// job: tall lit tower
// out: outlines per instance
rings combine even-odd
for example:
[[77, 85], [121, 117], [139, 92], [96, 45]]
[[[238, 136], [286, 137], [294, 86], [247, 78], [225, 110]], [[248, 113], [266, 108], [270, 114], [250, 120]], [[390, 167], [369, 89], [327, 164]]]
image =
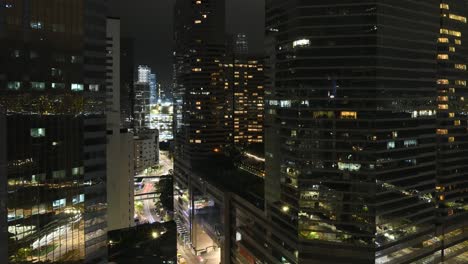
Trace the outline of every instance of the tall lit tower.
[[176, 207], [177, 214], [184, 227], [192, 232], [189, 240], [193, 238], [195, 231], [191, 229], [195, 211], [187, 208], [193, 208], [195, 196], [194, 184], [195, 172], [197, 168], [202, 167], [214, 157], [221, 155], [225, 148], [231, 141], [231, 111], [232, 97], [229, 93], [230, 86], [225, 84], [222, 61], [225, 54], [225, 0], [214, 0], [192, 1], [178, 0], [175, 5], [174, 16], [175, 28], [174, 33], [175, 43], [174, 58], [175, 62], [174, 113], [175, 149], [174, 160], [175, 188], [182, 195], [187, 195], [188, 201], [180, 200]]
[[1, 145], [2, 149], [6, 148], [6, 174], [2, 173], [1, 186], [7, 183], [7, 198], [0, 201], [7, 211], [7, 227], [2, 223], [1, 230], [7, 229], [9, 234], [8, 241], [0, 241], [3, 249], [8, 243], [8, 261], [13, 263], [60, 262], [95, 263], [107, 262], [106, 173], [106, 120], [105, 116], [106, 96], [106, 34], [106, 1], [78, 0], [57, 2], [52, 0], [34, 1], [7, 1], [0, 3], [0, 105], [6, 108], [6, 118], [2, 128], [6, 134], [6, 144]]

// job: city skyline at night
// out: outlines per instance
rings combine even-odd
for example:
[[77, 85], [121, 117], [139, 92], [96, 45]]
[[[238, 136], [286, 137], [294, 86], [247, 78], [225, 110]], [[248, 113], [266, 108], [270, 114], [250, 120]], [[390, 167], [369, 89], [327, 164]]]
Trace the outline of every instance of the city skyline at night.
[[160, 0], [156, 1], [46, 0], [0, 0], [0, 263], [175, 264], [468, 264], [468, 78], [468, 0]]

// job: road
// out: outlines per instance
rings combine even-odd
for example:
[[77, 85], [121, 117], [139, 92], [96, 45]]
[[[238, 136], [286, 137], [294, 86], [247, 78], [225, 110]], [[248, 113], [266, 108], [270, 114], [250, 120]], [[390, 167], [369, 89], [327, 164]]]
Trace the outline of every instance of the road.
[[166, 151], [160, 151], [160, 164], [162, 167], [160, 174], [160, 175], [157, 176], [164, 175], [168, 175], [173, 168], [173, 162], [171, 158], [170, 160], [169, 153]]
[[[136, 176], [144, 179], [142, 181], [143, 187], [141, 190], [135, 191], [135, 195], [141, 195], [153, 193], [155, 192], [155, 186], [154, 181], [157, 181], [159, 176], [163, 176], [168, 175], [173, 168], [173, 160], [169, 157], [169, 153], [165, 151], [160, 151], [160, 168], [156, 170], [150, 170], [145, 174], [141, 174]], [[140, 219], [140, 223], [148, 222], [153, 223], [157, 221], [162, 221], [161, 217], [159, 217], [154, 213], [155, 207], [153, 199], [147, 199], [142, 201], [143, 205], [143, 210], [142, 215], [139, 215]]]
[[[152, 213], [152, 209], [154, 209], [154, 202], [151, 200], [153, 199], [147, 199], [143, 201], [144, 211], [145, 218], [146, 218], [149, 223], [153, 223], [156, 222]], [[154, 185], [152, 182], [148, 181], [143, 181], [144, 183], [144, 187], [142, 193], [150, 193], [154, 192]]]
[[199, 259], [194, 255], [192, 254], [191, 250], [183, 245], [183, 242], [178, 241], [177, 246], [177, 251], [185, 260], [187, 264], [196, 264], [200, 263]]

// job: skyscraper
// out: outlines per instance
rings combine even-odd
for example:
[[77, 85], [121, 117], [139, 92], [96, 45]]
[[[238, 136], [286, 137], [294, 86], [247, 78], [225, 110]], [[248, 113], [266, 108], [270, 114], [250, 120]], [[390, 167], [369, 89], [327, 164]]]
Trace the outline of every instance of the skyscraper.
[[141, 64], [138, 68], [138, 80], [135, 84], [134, 111], [134, 115], [136, 126], [141, 128], [144, 127], [150, 127], [150, 109], [151, 104], [155, 104], [157, 100], [157, 90], [156, 75], [151, 73], [151, 68]]
[[150, 119], [150, 98], [151, 96], [149, 83], [139, 82], [134, 84], [134, 104], [133, 108], [134, 122], [134, 128], [141, 128], [148, 127]]
[[156, 77], [156, 74], [151, 73], [149, 76], [150, 95], [150, 104], [153, 105], [157, 103], [158, 97], [158, 85]]
[[188, 199], [179, 199], [175, 209], [180, 228], [190, 231], [189, 238], [193, 243], [193, 247], [198, 247], [196, 240], [196, 235], [199, 230], [195, 221], [195, 210], [191, 210], [194, 206], [198, 191], [195, 186], [201, 183], [195, 181], [196, 171], [207, 166], [211, 159], [221, 155], [232, 140], [232, 96], [229, 85], [225, 85], [225, 78], [223, 62], [225, 55], [225, 0], [214, 0], [192, 1], [177, 0], [175, 5], [174, 16], [175, 27], [174, 32], [175, 44], [174, 57], [175, 77], [174, 100], [175, 132], [174, 175], [176, 191]]
[[[76, 0], [63, 2], [59, 5], [54, 1], [3, 1], [0, 7], [0, 104], [7, 109], [4, 129], [6, 133], [6, 174], [1, 185], [8, 184], [7, 202], [8, 256], [10, 262], [56, 262], [73, 261], [89, 263], [104, 262], [107, 258], [106, 227], [106, 189], [105, 80], [105, 19], [106, 1]], [[1, 245], [7, 244], [2, 240]]]
[[460, 45], [466, 32], [466, 2], [454, 1], [367, 1], [312, 3], [301, 1], [268, 0], [267, 5], [267, 37], [271, 86], [266, 92], [266, 172], [265, 185], [267, 218], [272, 224], [281, 228], [269, 235], [272, 242], [280, 236], [284, 244], [269, 243], [269, 257], [283, 263], [438, 263], [466, 262], [467, 235], [465, 198], [467, 184], [466, 165], [466, 105], [463, 101], [466, 82], [466, 50]]

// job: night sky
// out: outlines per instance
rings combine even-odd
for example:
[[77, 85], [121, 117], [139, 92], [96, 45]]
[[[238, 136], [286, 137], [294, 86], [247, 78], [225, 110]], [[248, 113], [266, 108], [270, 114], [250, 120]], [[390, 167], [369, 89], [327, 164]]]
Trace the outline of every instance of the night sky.
[[[121, 17], [121, 28], [123, 37], [131, 37], [135, 39], [135, 64], [145, 64], [153, 68], [153, 70], [157, 75], [158, 80], [164, 85], [168, 85], [171, 81], [172, 77], [172, 53], [173, 5], [176, 0], [112, 0], [111, 5], [110, 16]], [[227, 0], [227, 29], [228, 33], [236, 33], [243, 32], [247, 34], [251, 51], [260, 54], [263, 50], [264, 10], [264, 0]]]

